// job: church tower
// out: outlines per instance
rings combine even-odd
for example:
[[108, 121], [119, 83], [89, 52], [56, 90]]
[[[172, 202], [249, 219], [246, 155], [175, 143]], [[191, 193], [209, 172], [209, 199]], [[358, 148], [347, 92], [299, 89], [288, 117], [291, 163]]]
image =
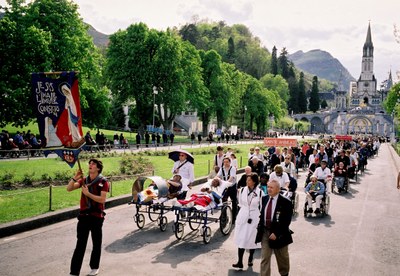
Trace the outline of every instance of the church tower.
[[351, 96], [350, 107], [365, 106], [376, 108], [381, 105], [381, 98], [377, 90], [377, 81], [374, 74], [373, 67], [373, 57], [374, 47], [372, 41], [371, 28], [369, 23], [367, 33], [366, 40], [363, 47], [363, 51], [361, 69], [361, 73], [359, 78], [357, 82], [357, 90]]

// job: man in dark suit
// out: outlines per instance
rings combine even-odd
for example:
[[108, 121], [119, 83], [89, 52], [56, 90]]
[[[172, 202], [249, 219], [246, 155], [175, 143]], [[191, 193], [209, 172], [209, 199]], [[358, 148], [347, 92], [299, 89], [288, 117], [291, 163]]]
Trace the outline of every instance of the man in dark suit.
[[270, 266], [272, 253], [275, 254], [280, 275], [289, 275], [290, 264], [289, 259], [288, 245], [293, 242], [291, 232], [289, 228], [291, 221], [293, 211], [291, 202], [280, 194], [280, 186], [279, 182], [275, 180], [271, 180], [268, 184], [268, 195], [262, 198], [262, 206], [258, 228], [256, 243], [261, 242], [262, 246], [261, 266], [260, 275], [265, 276], [271, 275], [271, 270]]
[[276, 165], [278, 165], [284, 162], [284, 158], [282, 154], [281, 153], [280, 148], [277, 147], [275, 150], [275, 153], [271, 156], [270, 163], [270, 168], [271, 172], [273, 172]]

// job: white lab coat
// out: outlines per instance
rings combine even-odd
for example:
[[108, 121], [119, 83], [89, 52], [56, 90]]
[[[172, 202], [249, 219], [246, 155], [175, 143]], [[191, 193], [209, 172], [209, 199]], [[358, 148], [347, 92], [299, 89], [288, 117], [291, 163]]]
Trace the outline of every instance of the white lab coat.
[[[236, 218], [234, 238], [236, 244], [238, 248], [251, 249], [261, 248], [261, 243], [256, 244], [255, 242], [259, 220], [261, 204], [261, 199], [264, 194], [257, 186], [254, 191], [249, 194], [249, 190], [247, 186], [238, 191], [238, 199], [240, 210]], [[247, 223], [249, 219], [251, 219], [251, 223]]]

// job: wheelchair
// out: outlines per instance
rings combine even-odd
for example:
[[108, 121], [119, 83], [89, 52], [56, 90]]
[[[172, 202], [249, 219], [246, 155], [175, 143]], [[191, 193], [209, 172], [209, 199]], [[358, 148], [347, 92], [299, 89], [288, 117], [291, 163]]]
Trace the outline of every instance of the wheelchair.
[[[330, 202], [330, 197], [327, 191], [327, 187], [328, 187], [327, 183], [320, 181], [321, 182], [325, 185], [325, 191], [321, 200], [320, 209], [320, 213], [315, 215], [317, 216], [315, 217], [324, 217], [328, 215], [329, 214]], [[312, 213], [308, 213], [308, 202], [309, 201], [305, 200], [304, 208], [303, 209], [304, 217], [311, 217], [312, 215]], [[312, 201], [313, 205], [316, 202], [314, 198]]]
[[299, 195], [296, 191], [292, 191], [290, 188], [289, 191], [285, 189], [281, 188], [280, 193], [285, 197], [291, 201], [293, 210], [293, 217], [296, 213], [297, 215], [298, 209], [299, 199]]
[[[348, 192], [349, 184], [349, 177], [335, 177], [332, 179], [331, 188], [331, 192], [334, 193], [335, 187], [337, 187], [336, 181], [342, 181], [338, 179], [340, 178], [343, 178], [343, 186], [342, 190], [346, 193]], [[339, 194], [341, 193], [341, 192], [338, 187], [337, 189]]]

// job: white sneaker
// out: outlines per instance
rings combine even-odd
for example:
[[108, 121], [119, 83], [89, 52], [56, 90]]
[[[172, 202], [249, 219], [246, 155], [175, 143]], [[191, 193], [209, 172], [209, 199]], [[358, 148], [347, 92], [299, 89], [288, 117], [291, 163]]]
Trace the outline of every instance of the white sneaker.
[[91, 276], [97, 275], [99, 273], [99, 269], [92, 269], [88, 275]]

